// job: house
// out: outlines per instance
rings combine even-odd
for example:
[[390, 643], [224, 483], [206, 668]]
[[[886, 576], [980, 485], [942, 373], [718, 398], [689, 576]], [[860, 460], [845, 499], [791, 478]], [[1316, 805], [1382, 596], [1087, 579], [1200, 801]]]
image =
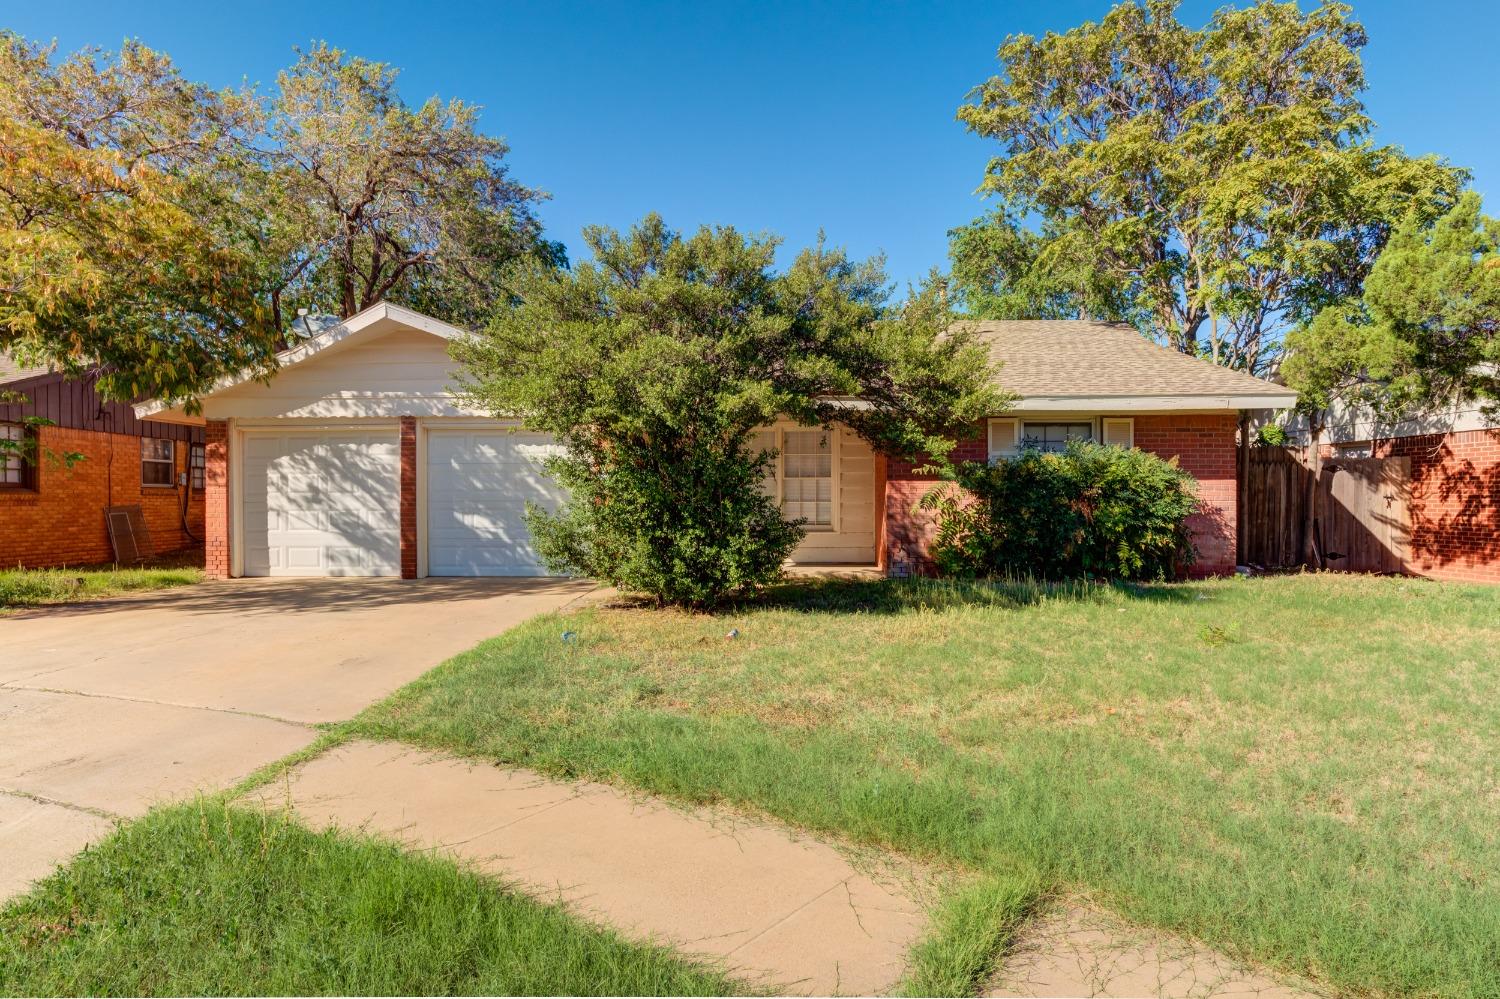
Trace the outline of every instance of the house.
[[[96, 375], [77, 380], [43, 368], [26, 368], [0, 353], [0, 434], [14, 442], [30, 438], [35, 460], [24, 460], [14, 449], [0, 454], [0, 567], [39, 567], [112, 561], [114, 556], [104, 512], [110, 506], [140, 505], [155, 555], [189, 547], [202, 537], [204, 452], [202, 427], [138, 419], [131, 405], [102, 400], [96, 390]], [[70, 465], [61, 460], [63, 455], [82, 455]]]
[[[157, 402], [136, 407], [140, 418], [203, 425], [207, 443], [207, 569], [213, 576], [334, 575], [468, 576], [544, 574], [523, 525], [527, 501], [553, 507], [564, 498], [540, 467], [555, 446], [548, 437], [466, 408], [453, 392], [455, 369], [446, 345], [464, 331], [400, 306], [382, 302], [311, 337], [282, 355], [280, 371], [268, 382], [226, 377], [205, 394], [197, 417]], [[959, 447], [959, 457], [985, 459], [1017, 453], [1026, 441], [1059, 448], [1068, 437], [1090, 437], [1175, 457], [1202, 482], [1205, 511], [1196, 524], [1205, 573], [1233, 570], [1236, 426], [1240, 410], [1291, 404], [1285, 389], [1153, 346], [1129, 328], [1082, 322], [981, 323], [978, 330], [1003, 368], [1000, 382], [1022, 396], [1012, 413], [998, 414]], [[760, 439], [780, 450], [773, 487], [789, 516], [807, 518], [807, 536], [792, 558], [802, 564], [878, 565], [892, 572], [922, 571], [932, 527], [911, 510], [930, 482], [914, 465], [879, 454], [850, 432], [788, 425], [767, 428]]]
[[[1461, 581], [1500, 582], [1500, 415], [1490, 415], [1474, 400], [1462, 400], [1441, 409], [1390, 420], [1380, 418], [1367, 407], [1335, 404], [1326, 415], [1321, 450], [1324, 459], [1405, 457], [1411, 462], [1405, 497], [1410, 521], [1406, 552], [1407, 570], [1424, 576]], [[1293, 413], [1284, 421], [1290, 442], [1305, 448], [1310, 438], [1305, 419]], [[1268, 423], [1273, 414], [1261, 414]]]

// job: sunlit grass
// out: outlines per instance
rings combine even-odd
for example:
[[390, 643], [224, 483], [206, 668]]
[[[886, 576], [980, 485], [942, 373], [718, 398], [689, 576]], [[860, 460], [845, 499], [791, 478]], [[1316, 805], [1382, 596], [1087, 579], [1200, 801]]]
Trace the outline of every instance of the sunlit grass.
[[800, 584], [718, 616], [608, 607], [541, 619], [457, 657], [359, 718], [356, 730], [563, 775], [612, 781], [696, 802], [728, 801], [859, 841], [999, 876], [1022, 870], [1043, 884], [1079, 888], [1122, 914], [1347, 991], [1484, 996], [1500, 993], [1500, 636], [1500, 590], [1408, 580], [1323, 575], [1136, 587], [847, 583]]
[[62, 603], [100, 598], [138, 590], [153, 590], [199, 583], [205, 576], [200, 568], [185, 566], [165, 566], [140, 568], [98, 567], [0, 570], [0, 609]]
[[665, 949], [632, 943], [436, 857], [406, 853], [393, 844], [330, 832], [314, 833], [280, 816], [204, 802], [165, 808], [127, 826], [0, 911], [0, 993], [8, 995], [599, 995], [726, 994], [743, 988], [712, 970], [689, 963]]

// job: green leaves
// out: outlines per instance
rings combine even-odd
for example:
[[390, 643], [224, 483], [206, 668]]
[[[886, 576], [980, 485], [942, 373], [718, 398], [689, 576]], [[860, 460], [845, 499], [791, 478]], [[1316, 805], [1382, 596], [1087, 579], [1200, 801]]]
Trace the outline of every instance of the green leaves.
[[[953, 233], [954, 271], [963, 297], [979, 314], [1084, 315], [1127, 319], [1186, 353], [1203, 353], [1220, 363], [1257, 371], [1275, 354], [1279, 333], [1358, 285], [1392, 227], [1411, 206], [1434, 215], [1452, 202], [1466, 175], [1434, 159], [1410, 159], [1395, 148], [1373, 146], [1360, 96], [1365, 84], [1358, 54], [1366, 35], [1343, 4], [1327, 4], [1305, 14], [1295, 4], [1266, 0], [1243, 9], [1223, 8], [1200, 30], [1183, 26], [1170, 0], [1140, 0], [1117, 5], [1100, 21], [1046, 37], [1012, 36], [998, 50], [1003, 72], [974, 89], [958, 120], [1001, 145], [986, 172], [983, 189], [1003, 200], [1003, 211]], [[1036, 219], [1037, 232], [1010, 236], [1019, 219]]]
[[1466, 192], [1450, 210], [1434, 221], [1415, 211], [1391, 237], [1366, 279], [1361, 295], [1324, 308], [1310, 323], [1288, 335], [1289, 354], [1283, 367], [1288, 384], [1298, 390], [1303, 408], [1318, 410], [1340, 401], [1366, 405], [1387, 419], [1469, 397], [1493, 405], [1500, 397], [1500, 223], [1482, 214], [1479, 195]]
[[969, 331], [951, 331], [942, 287], [932, 283], [893, 307], [879, 261], [855, 261], [822, 243], [799, 252], [785, 272], [772, 270], [778, 240], [722, 227], [679, 236], [653, 214], [625, 233], [594, 226], [583, 233], [592, 256], [567, 272], [524, 260], [513, 272], [516, 306], [497, 314], [481, 337], [453, 346], [464, 367], [463, 386], [477, 407], [556, 435], [570, 450], [552, 469], [572, 492], [573, 502], [560, 516], [533, 514], [532, 528], [543, 556], [555, 570], [582, 572], [674, 602], [709, 607], [728, 594], [771, 580], [802, 534], [760, 490], [767, 466], [750, 444], [753, 431], [785, 417], [808, 427], [841, 423], [894, 455], [945, 454], [952, 438], [1004, 403], [989, 385], [988, 357]]

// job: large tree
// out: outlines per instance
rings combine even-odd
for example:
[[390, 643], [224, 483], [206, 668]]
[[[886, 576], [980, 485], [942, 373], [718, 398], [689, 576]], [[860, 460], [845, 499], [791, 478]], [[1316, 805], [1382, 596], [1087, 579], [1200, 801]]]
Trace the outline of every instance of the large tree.
[[216, 91], [185, 81], [165, 57], [129, 42], [113, 60], [91, 50], [54, 62], [52, 51], [10, 35], [0, 38], [0, 348], [75, 373], [103, 365], [102, 390], [116, 396], [191, 394], [225, 370], [266, 370], [278, 335], [265, 291], [273, 271], [257, 244], [257, 224], [237, 194], [235, 181], [259, 112], [245, 95]]
[[532, 256], [554, 266], [562, 260], [560, 247], [542, 240], [533, 209], [541, 195], [508, 178], [504, 143], [479, 131], [474, 106], [432, 99], [413, 110], [399, 98], [394, 70], [320, 44], [301, 54], [270, 95], [234, 90], [217, 91], [184, 79], [167, 57], [130, 41], [114, 57], [91, 49], [57, 60], [54, 50], [7, 34], [0, 37], [0, 349], [75, 373], [99, 367], [103, 392], [122, 399], [146, 395], [189, 401], [226, 371], [269, 375], [298, 307], [348, 316], [384, 297], [406, 302], [456, 322], [476, 324], [508, 294], [502, 278], [517, 257]]
[[982, 416], [1002, 405], [989, 385], [987, 353], [966, 329], [952, 329], [939, 287], [931, 286], [892, 306], [879, 261], [859, 262], [821, 244], [801, 252], [784, 272], [773, 269], [776, 239], [746, 236], [731, 228], [704, 228], [684, 238], [651, 215], [626, 233], [592, 227], [583, 234], [593, 258], [567, 271], [529, 262], [518, 270], [515, 308], [499, 313], [482, 336], [454, 348], [467, 371], [465, 387], [480, 407], [554, 435], [568, 450], [551, 468], [571, 492], [571, 503], [557, 515], [533, 510], [529, 521], [545, 561], [554, 570], [583, 573], [672, 602], [704, 607], [772, 578], [802, 533], [761, 490], [770, 455], [754, 446], [753, 432], [783, 417], [814, 428], [840, 422], [890, 454], [942, 456]]
[[[1179, 21], [1176, 0], [1135, 0], [1115, 6], [1103, 19], [1060, 34], [1011, 36], [998, 50], [1003, 72], [977, 87], [957, 115], [973, 132], [1000, 142], [1001, 150], [988, 166], [982, 189], [1004, 200], [1005, 210], [955, 233], [955, 254], [965, 297], [984, 303], [1042, 301], [1049, 310], [1129, 319], [1174, 348], [1254, 371], [1274, 353], [1281, 331], [1356, 289], [1394, 225], [1412, 209], [1431, 218], [1452, 203], [1465, 174], [1433, 158], [1410, 158], [1394, 147], [1375, 145], [1360, 97], [1365, 82], [1358, 54], [1367, 36], [1343, 4], [1330, 3], [1304, 14], [1296, 4], [1265, 0], [1245, 9], [1221, 8], [1201, 30]], [[1023, 220], [1035, 227], [1030, 236], [1018, 235]]]
[[543, 240], [534, 208], [543, 195], [512, 180], [505, 163], [506, 143], [478, 129], [478, 108], [460, 101], [431, 98], [417, 108], [406, 105], [396, 88], [398, 72], [389, 65], [351, 56], [324, 43], [300, 53], [295, 65], [279, 74], [277, 90], [267, 103], [271, 169], [269, 206], [282, 227], [296, 234], [296, 256], [286, 262], [288, 283], [323, 308], [347, 316], [385, 298], [404, 301], [456, 323], [478, 325], [507, 293], [502, 280], [509, 262], [523, 255], [538, 255], [550, 264], [560, 262], [561, 247]]
[[[1476, 401], [1492, 412], [1500, 407], [1500, 222], [1483, 214], [1478, 194], [1465, 193], [1452, 209], [1434, 221], [1414, 213], [1387, 242], [1358, 294], [1324, 309], [1306, 325], [1290, 332], [1282, 371], [1288, 384], [1299, 392], [1299, 407], [1308, 418], [1314, 484], [1321, 470], [1320, 445], [1326, 410], [1335, 405], [1364, 408], [1389, 421], [1433, 411], [1459, 400]], [[1307, 561], [1316, 560], [1311, 529], [1306, 529], [1304, 548]], [[1309, 484], [1308, 522], [1315, 516], [1315, 489]]]

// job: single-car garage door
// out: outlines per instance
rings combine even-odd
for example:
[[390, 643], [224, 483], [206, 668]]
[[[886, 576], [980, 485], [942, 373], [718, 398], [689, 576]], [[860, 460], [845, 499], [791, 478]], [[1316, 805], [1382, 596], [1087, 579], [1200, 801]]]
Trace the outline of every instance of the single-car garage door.
[[558, 449], [549, 436], [530, 432], [435, 430], [429, 434], [427, 445], [428, 574], [436, 576], [544, 576], [523, 520], [527, 501], [555, 510], [566, 494], [544, 471], [541, 463]]
[[249, 576], [360, 576], [399, 575], [399, 450], [395, 430], [307, 431], [248, 431], [245, 436], [243, 467], [243, 574]]

